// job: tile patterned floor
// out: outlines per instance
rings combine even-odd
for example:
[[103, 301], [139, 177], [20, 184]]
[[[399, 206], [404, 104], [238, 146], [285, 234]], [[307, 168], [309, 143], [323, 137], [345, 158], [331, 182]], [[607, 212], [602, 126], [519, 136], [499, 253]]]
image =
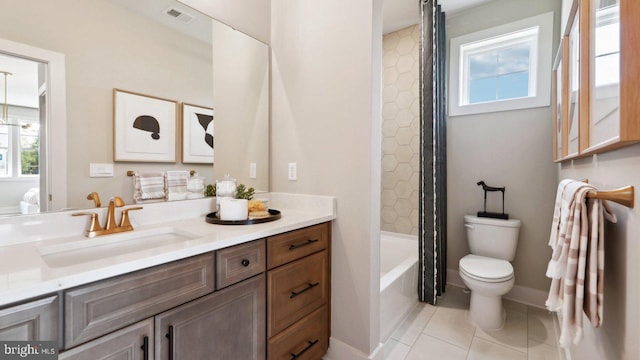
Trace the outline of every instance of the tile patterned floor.
[[498, 331], [484, 331], [471, 324], [468, 319], [469, 293], [458, 287], [448, 286], [445, 295], [439, 299], [438, 307], [420, 302], [384, 345], [385, 360], [420, 360], [424, 359], [471, 360], [539, 360], [560, 360], [554, 329], [552, 316], [547, 311], [508, 300], [503, 300], [507, 315], [507, 319], [504, 328]]

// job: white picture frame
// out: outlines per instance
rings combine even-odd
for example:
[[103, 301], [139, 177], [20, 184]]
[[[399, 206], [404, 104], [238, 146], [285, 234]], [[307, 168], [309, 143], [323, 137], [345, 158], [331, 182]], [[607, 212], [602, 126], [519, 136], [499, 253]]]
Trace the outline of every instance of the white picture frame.
[[177, 101], [170, 100], [128, 91], [114, 88], [113, 92], [114, 144], [114, 162], [157, 162], [176, 163], [177, 136], [176, 132], [178, 115]]
[[213, 130], [214, 120], [214, 108], [205, 107], [186, 103], [182, 103], [182, 163], [209, 164], [213, 164], [214, 160], [214, 134]]

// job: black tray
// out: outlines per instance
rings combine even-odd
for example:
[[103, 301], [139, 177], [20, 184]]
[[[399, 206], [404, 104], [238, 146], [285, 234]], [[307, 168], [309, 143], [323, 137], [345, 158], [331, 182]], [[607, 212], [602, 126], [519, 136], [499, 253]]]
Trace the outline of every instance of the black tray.
[[262, 218], [251, 219], [243, 220], [221, 220], [218, 216], [217, 212], [213, 212], [206, 215], [205, 220], [206, 222], [211, 224], [230, 225], [246, 225], [264, 223], [273, 221], [281, 218], [281, 214], [280, 211], [272, 209], [267, 210], [271, 216]]

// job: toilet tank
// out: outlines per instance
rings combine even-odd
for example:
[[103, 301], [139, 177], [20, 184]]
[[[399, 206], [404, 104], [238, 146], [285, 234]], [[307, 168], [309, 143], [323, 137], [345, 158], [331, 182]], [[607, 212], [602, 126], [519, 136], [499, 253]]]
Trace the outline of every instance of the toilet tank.
[[518, 240], [519, 231], [521, 224], [521, 220], [513, 219], [506, 220], [480, 217], [465, 214], [464, 219], [467, 236], [467, 240], [472, 254], [511, 261], [514, 259]]

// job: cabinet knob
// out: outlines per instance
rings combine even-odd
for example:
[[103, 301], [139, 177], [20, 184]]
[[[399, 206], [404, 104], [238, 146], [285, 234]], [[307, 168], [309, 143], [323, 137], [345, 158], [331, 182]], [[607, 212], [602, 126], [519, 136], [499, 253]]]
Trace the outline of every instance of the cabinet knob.
[[242, 259], [241, 264], [246, 267], [249, 266], [250, 262], [248, 259]]

